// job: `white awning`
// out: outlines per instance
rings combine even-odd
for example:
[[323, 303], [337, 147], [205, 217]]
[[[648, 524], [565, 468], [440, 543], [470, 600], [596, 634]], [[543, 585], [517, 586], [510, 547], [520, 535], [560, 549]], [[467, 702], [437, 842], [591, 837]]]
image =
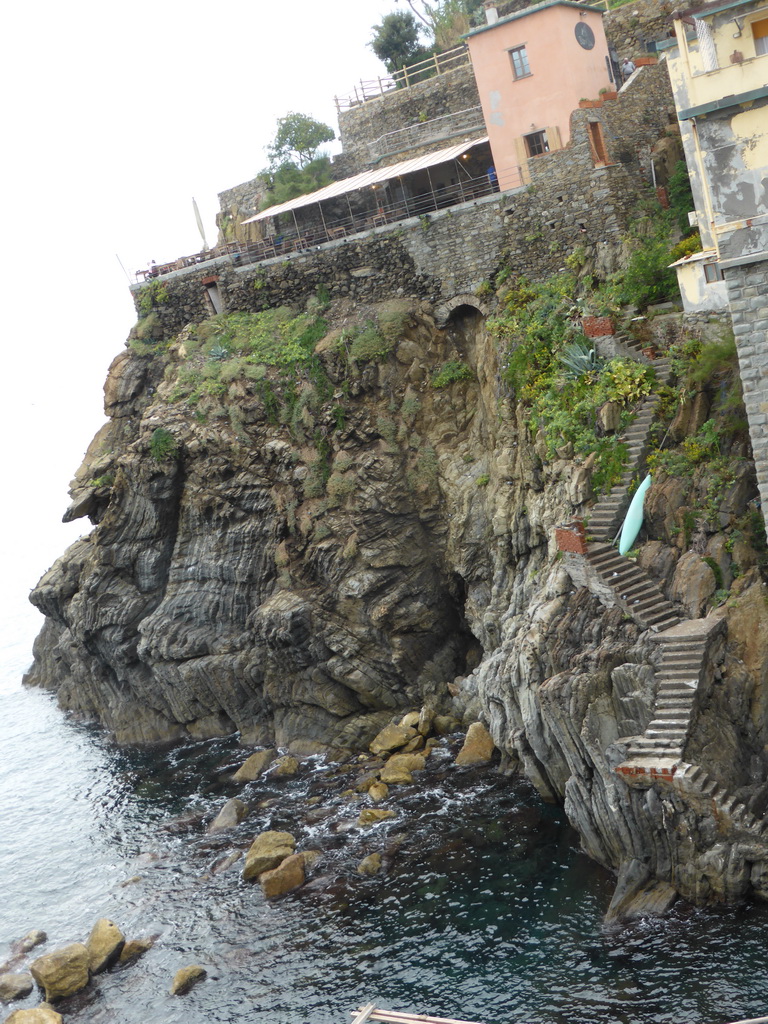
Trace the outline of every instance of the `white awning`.
[[488, 141], [488, 136], [479, 138], [427, 154], [407, 161], [378, 168], [333, 183], [317, 191], [297, 197], [287, 202], [270, 207], [242, 223], [248, 224], [305, 206], [315, 204], [395, 178], [455, 159], [472, 148]]

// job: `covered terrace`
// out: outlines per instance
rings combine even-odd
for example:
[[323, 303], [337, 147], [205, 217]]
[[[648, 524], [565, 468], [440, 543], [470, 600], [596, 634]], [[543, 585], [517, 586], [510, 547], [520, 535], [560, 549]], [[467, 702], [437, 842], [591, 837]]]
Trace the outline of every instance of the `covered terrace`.
[[[494, 167], [488, 137], [484, 136], [398, 163], [372, 169], [333, 183], [321, 189], [263, 210], [243, 223], [260, 223], [263, 237], [257, 242], [233, 242], [140, 272], [145, 277], [157, 277], [222, 256], [231, 255], [238, 262], [257, 262], [290, 254], [392, 223], [470, 201], [499, 191], [497, 171]], [[506, 173], [506, 180], [523, 184], [519, 167]]]

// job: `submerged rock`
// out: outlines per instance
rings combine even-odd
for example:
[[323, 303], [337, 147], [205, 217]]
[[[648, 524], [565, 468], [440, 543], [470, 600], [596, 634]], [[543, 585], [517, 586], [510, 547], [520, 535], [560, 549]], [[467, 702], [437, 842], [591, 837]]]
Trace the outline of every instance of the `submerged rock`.
[[218, 832], [225, 831], [235, 827], [243, 821], [247, 816], [249, 812], [248, 805], [236, 798], [232, 798], [226, 802], [215, 819], [208, 828], [208, 834], [214, 834]]
[[47, 941], [47, 932], [40, 930], [32, 930], [18, 943], [18, 951], [22, 953], [26, 953], [41, 944]]
[[81, 943], [74, 943], [38, 958], [31, 963], [30, 971], [36, 982], [44, 991], [46, 1001], [54, 1001], [74, 994], [87, 986], [90, 976], [90, 956], [87, 947]]
[[32, 975], [28, 973], [5, 973], [0, 975], [0, 1001], [5, 1002], [11, 1002], [27, 996], [32, 990], [34, 986], [34, 981]]
[[378, 809], [374, 808], [364, 808], [361, 812], [358, 819], [358, 825], [363, 826], [367, 826], [380, 823], [396, 816], [395, 811], [391, 810]]
[[371, 876], [380, 873], [382, 866], [382, 857], [380, 853], [372, 853], [361, 860], [357, 867], [357, 872], [362, 875]]

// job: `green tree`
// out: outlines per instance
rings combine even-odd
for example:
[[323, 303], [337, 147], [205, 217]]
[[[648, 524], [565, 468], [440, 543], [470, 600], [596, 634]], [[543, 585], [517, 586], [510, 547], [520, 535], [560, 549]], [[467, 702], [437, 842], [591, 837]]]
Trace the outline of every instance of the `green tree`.
[[468, 32], [473, 24], [481, 23], [480, 15], [483, 9], [482, 0], [438, 0], [434, 2], [427, 0], [405, 0], [413, 13], [423, 24], [432, 38], [437, 51], [447, 50], [459, 45], [462, 36]]
[[263, 171], [260, 175], [266, 182], [268, 191], [262, 205], [262, 209], [285, 202], [298, 196], [318, 190], [331, 182], [330, 159], [326, 156], [318, 156], [300, 168], [295, 162], [287, 161], [276, 168]]
[[406, 12], [394, 12], [384, 16], [380, 24], [373, 26], [374, 36], [369, 44], [378, 58], [384, 63], [389, 73], [392, 74], [406, 65], [417, 63], [424, 58], [427, 52], [419, 41], [420, 28], [413, 14]]
[[291, 112], [278, 119], [276, 134], [267, 150], [272, 168], [277, 168], [289, 161], [301, 168], [313, 161], [317, 157], [319, 147], [325, 142], [332, 141], [335, 137], [333, 130], [328, 126], [304, 114]]

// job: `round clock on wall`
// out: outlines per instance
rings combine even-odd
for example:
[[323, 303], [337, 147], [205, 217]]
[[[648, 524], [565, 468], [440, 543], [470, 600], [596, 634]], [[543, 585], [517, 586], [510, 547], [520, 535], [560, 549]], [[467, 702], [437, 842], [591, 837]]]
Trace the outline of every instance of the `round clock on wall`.
[[583, 22], [578, 22], [575, 27], [575, 35], [578, 42], [581, 47], [588, 50], [592, 49], [595, 44], [595, 36], [590, 26]]

